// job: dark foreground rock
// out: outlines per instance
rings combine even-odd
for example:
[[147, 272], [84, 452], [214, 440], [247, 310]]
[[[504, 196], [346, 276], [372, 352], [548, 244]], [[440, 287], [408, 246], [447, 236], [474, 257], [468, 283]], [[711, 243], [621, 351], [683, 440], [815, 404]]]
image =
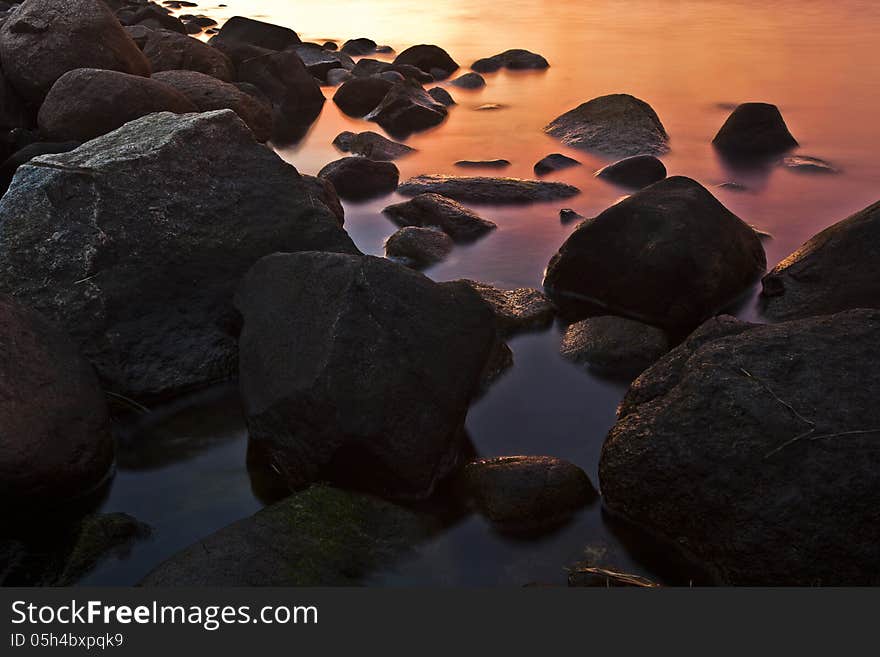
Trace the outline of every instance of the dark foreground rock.
[[448, 78], [460, 66], [451, 58], [447, 52], [438, 46], [421, 44], [410, 47], [398, 54], [393, 63], [414, 66], [423, 71], [430, 74], [437, 80]]
[[393, 566], [414, 553], [415, 547], [440, 529], [431, 518], [368, 496], [327, 487], [312, 487], [264, 509], [211, 535], [179, 553], [157, 567], [140, 583], [144, 586], [343, 586], [364, 585], [372, 573]]
[[113, 459], [113, 443], [110, 431], [109, 414], [104, 395], [88, 362], [80, 356], [74, 343], [39, 314], [24, 307], [9, 297], [0, 294], [0, 396], [3, 402], [0, 407], [0, 498], [14, 502], [16, 507], [64, 504], [96, 487], [107, 475]]
[[348, 152], [375, 160], [391, 161], [407, 155], [417, 150], [406, 145], [390, 140], [375, 132], [369, 131], [358, 133], [346, 131], [339, 134], [333, 141], [333, 145], [342, 152]]
[[409, 226], [398, 229], [385, 243], [385, 252], [387, 257], [402, 260], [406, 265], [418, 268], [423, 268], [442, 261], [452, 250], [454, 243], [450, 237], [441, 231], [430, 228]]
[[124, 513], [110, 513], [108, 514], [96, 514], [85, 517], [76, 528], [72, 545], [63, 559], [63, 567], [55, 579], [51, 582], [51, 586], [72, 586], [86, 576], [100, 563], [108, 558], [123, 558], [129, 554], [134, 544], [150, 537], [153, 531], [149, 526]]
[[8, 81], [0, 67], [0, 131], [7, 131], [30, 127], [34, 122], [31, 110]]
[[406, 80], [393, 85], [377, 107], [364, 118], [374, 121], [393, 137], [403, 139], [415, 132], [421, 131], [438, 125], [446, 119], [448, 112], [446, 106], [434, 99], [415, 81]]
[[880, 308], [880, 201], [833, 225], [816, 235], [775, 267], [763, 280], [763, 311], [768, 317], [778, 320], [799, 318], [815, 315], [829, 314], [853, 308]]
[[523, 49], [512, 49], [490, 57], [481, 59], [474, 62], [471, 67], [475, 71], [482, 73], [490, 73], [505, 68], [512, 70], [540, 70], [548, 68], [549, 64], [543, 56]]
[[658, 155], [668, 151], [668, 136], [657, 114], [647, 103], [628, 94], [615, 94], [595, 98], [558, 117], [544, 128], [546, 132], [568, 146], [615, 156], [627, 156], [643, 154]]
[[246, 270], [263, 255], [279, 251], [320, 250], [357, 251], [330, 211], [292, 167], [267, 148], [255, 142], [252, 133], [233, 112], [226, 110], [195, 115], [152, 114], [66, 154], [42, 156], [21, 167], [12, 186], [0, 202], [0, 289], [45, 313], [73, 336], [110, 391], [136, 398], [170, 395], [228, 378], [235, 373], [236, 343], [232, 291]]
[[[362, 58], [355, 65], [351, 71], [354, 77], [372, 77], [377, 76], [381, 77], [391, 73], [395, 73], [401, 76], [406, 80], [411, 80], [421, 84], [435, 81], [434, 77], [430, 74], [415, 66], [404, 64], [400, 64], [366, 58]], [[399, 78], [395, 77], [394, 81], [399, 81]]]
[[577, 187], [562, 183], [510, 178], [450, 176], [442, 175], [422, 175], [410, 179], [400, 186], [398, 190], [403, 196], [414, 196], [426, 193], [436, 193], [459, 201], [488, 204], [515, 204], [546, 201], [568, 198], [581, 193]]
[[318, 172], [318, 177], [330, 181], [341, 199], [359, 201], [389, 194], [397, 188], [399, 177], [399, 171], [392, 162], [374, 160], [364, 157], [353, 156], [340, 159], [326, 165]]
[[293, 49], [305, 65], [308, 72], [323, 83], [327, 81], [327, 77], [330, 71], [339, 69], [350, 70], [354, 68], [354, 62], [349, 56], [343, 53], [328, 51], [317, 44], [311, 43], [303, 43]]
[[540, 176], [549, 174], [556, 171], [582, 165], [579, 161], [559, 153], [555, 153], [544, 157], [534, 165], [534, 170], [535, 174]]
[[601, 486], [607, 507], [683, 547], [713, 569], [722, 583], [740, 585], [880, 585], [880, 514], [873, 502], [880, 494], [880, 411], [876, 402], [880, 387], [876, 371], [876, 347], [880, 339], [880, 311], [859, 310], [774, 325], [750, 325], [728, 317], [711, 320], [635, 381], [621, 406], [618, 421], [605, 440], [600, 465]]
[[598, 177], [618, 185], [636, 189], [640, 189], [664, 179], [667, 172], [663, 162], [651, 155], [638, 155], [626, 158], [602, 168], [596, 173]]
[[388, 206], [382, 212], [399, 226], [437, 227], [457, 242], [473, 241], [497, 227], [495, 223], [484, 219], [474, 212], [454, 200], [438, 194], [427, 193], [418, 195], [409, 201]]
[[679, 333], [688, 331], [746, 291], [765, 272], [766, 262], [763, 248], [754, 230], [729, 211], [696, 181], [682, 177], [672, 177], [651, 186], [608, 208], [595, 218], [580, 224], [550, 261], [543, 284], [552, 298], [571, 318], [580, 318], [604, 309]]
[[562, 356], [577, 363], [584, 364], [602, 373], [624, 376], [635, 376], [642, 372], [664, 355], [670, 347], [669, 339], [663, 330], [631, 319], [614, 316], [600, 316], [588, 318], [570, 325], [565, 332], [560, 350]]
[[461, 281], [473, 288], [492, 309], [495, 315], [499, 333], [504, 336], [509, 336], [519, 332], [547, 328], [553, 321], [555, 314], [555, 307], [548, 297], [539, 290], [532, 288], [501, 289], [485, 283], [465, 279]]
[[11, 183], [15, 173], [19, 167], [39, 155], [68, 152], [79, 146], [81, 142], [35, 142], [17, 151], [0, 164], [0, 197]]
[[362, 117], [374, 110], [382, 101], [393, 85], [390, 81], [375, 77], [355, 77], [342, 84], [334, 95], [333, 101], [345, 114], [355, 117]]
[[783, 153], [799, 145], [790, 133], [779, 110], [775, 105], [751, 102], [738, 105], [730, 115], [713, 140], [713, 145], [722, 153], [734, 158], [769, 157]]
[[161, 71], [182, 70], [196, 71], [227, 82], [232, 80], [235, 73], [231, 60], [219, 50], [208, 45], [198, 39], [166, 30], [148, 30], [142, 49], [149, 61], [154, 74]]
[[598, 496], [584, 471], [567, 461], [547, 456], [505, 456], [471, 462], [462, 469], [458, 482], [466, 499], [500, 531], [514, 533], [531, 533], [553, 529], [568, 520], [573, 513]]

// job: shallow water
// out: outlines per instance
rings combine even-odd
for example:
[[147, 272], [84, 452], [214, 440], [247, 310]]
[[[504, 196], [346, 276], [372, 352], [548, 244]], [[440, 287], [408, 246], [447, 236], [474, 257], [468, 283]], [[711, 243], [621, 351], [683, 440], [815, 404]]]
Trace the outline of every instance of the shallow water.
[[[516, 0], [500, 5], [462, 0], [440, 0], [427, 4], [399, 0], [296, 2], [265, 0], [259, 4], [228, 0], [229, 8], [202, 5], [199, 10], [219, 20], [238, 13], [293, 27], [305, 41], [367, 36], [400, 50], [414, 43], [437, 43], [464, 67], [476, 59], [518, 46], [542, 53], [552, 64], [548, 71], [487, 74], [488, 87], [472, 92], [449, 87], [458, 104], [443, 125], [407, 140], [419, 152], [397, 162], [403, 179], [421, 173], [463, 173], [452, 165], [456, 160], [505, 158], [513, 162], [503, 175], [531, 177], [533, 163], [550, 152], [564, 152], [585, 164], [547, 178], [577, 184], [583, 194], [567, 201], [519, 208], [477, 208], [500, 228], [471, 246], [457, 248], [446, 262], [426, 272], [438, 281], [467, 277], [506, 286], [539, 286], [546, 262], [574, 227], [559, 224], [558, 209], [570, 206], [586, 216], [594, 215], [627, 193], [591, 176], [605, 160], [563, 147], [540, 130], [555, 116], [593, 97], [626, 91], [652, 104], [671, 136], [671, 152], [662, 158], [671, 174], [689, 175], [711, 188], [728, 180], [744, 183], [749, 191], [712, 189], [720, 200], [746, 221], [774, 235], [764, 244], [771, 267], [820, 229], [877, 200], [880, 195], [880, 130], [880, 61], [875, 43], [880, 4], [863, 1], [771, 1], [657, 2], [652, 0], [545, 2]], [[133, 584], [164, 557], [263, 505], [251, 488], [245, 465], [246, 438], [234, 391], [219, 391], [196, 404], [166, 411], [123, 445], [119, 471], [102, 509], [129, 512], [156, 528], [154, 540], [137, 546], [128, 560], [103, 564], [86, 583]], [[565, 362], [558, 356], [559, 328], [511, 340], [516, 365], [471, 409], [467, 427], [480, 455], [547, 454], [569, 459], [583, 467], [595, 482], [599, 451], [626, 385], [602, 380]], [[478, 516], [461, 520], [398, 571], [375, 577], [376, 584], [509, 585], [565, 582], [565, 567], [586, 556], [683, 584], [693, 573], [655, 560], [664, 552], [638, 536], [624, 540], [594, 504], [562, 530], [534, 542], [496, 536]], [[843, 171], [840, 175], [807, 175], [781, 168], [731, 172], [717, 157], [709, 142], [735, 103], [755, 100], [778, 104], [803, 153], [829, 160]], [[278, 152], [302, 172], [313, 174], [339, 155], [330, 143], [341, 130], [381, 130], [377, 125], [347, 118], [329, 101], [302, 143]], [[364, 253], [382, 254], [382, 242], [396, 229], [379, 211], [400, 198], [394, 195], [373, 202], [346, 205], [346, 227]], [[754, 295], [736, 311], [743, 318], [761, 320]], [[474, 111], [483, 103], [500, 103], [500, 111]]]

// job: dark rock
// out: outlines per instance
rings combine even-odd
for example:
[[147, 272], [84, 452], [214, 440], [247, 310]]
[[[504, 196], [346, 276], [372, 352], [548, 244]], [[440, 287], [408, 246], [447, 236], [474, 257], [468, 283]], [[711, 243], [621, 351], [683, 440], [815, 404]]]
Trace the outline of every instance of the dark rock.
[[564, 335], [560, 351], [563, 357], [604, 373], [623, 376], [636, 376], [663, 356], [670, 349], [669, 339], [663, 330], [631, 319], [609, 315], [588, 318], [568, 326]]
[[332, 480], [372, 490], [392, 498], [423, 498], [429, 496], [437, 483], [454, 470], [461, 454], [464, 420], [469, 404], [479, 389], [481, 374], [497, 340], [492, 312], [469, 287], [456, 283], [438, 284], [418, 273], [383, 258], [322, 253], [276, 254], [262, 259], [244, 278], [235, 301], [245, 321], [240, 340], [240, 382], [251, 440], [266, 446], [277, 469], [295, 489], [317, 480]]
[[383, 100], [393, 85], [392, 82], [376, 77], [359, 78], [355, 77], [342, 84], [334, 95], [333, 100], [341, 110], [349, 116], [362, 117], [374, 110]]
[[473, 507], [503, 532], [524, 533], [546, 531], [566, 522], [574, 512], [598, 497], [586, 473], [578, 467], [561, 459], [545, 456], [505, 456], [471, 462], [462, 469], [459, 480], [462, 491]]
[[349, 80], [353, 79], [353, 76], [351, 72], [342, 68], [333, 68], [328, 71], [326, 75], [326, 83], [331, 86], [337, 86]]
[[[96, 487], [106, 478], [113, 459], [113, 447], [108, 410], [104, 395], [88, 362], [80, 356], [74, 343], [41, 315], [20, 305], [10, 297], [0, 296], [0, 342], [4, 347], [0, 352], [0, 393], [4, 402], [0, 405], [0, 497], [15, 501], [17, 507], [64, 504]], [[32, 258], [33, 253], [24, 253], [21, 257]]]
[[333, 145], [342, 152], [348, 152], [376, 160], [391, 161], [407, 155], [417, 150], [403, 144], [392, 141], [372, 131], [357, 133], [346, 131], [339, 134], [333, 141]]
[[603, 309], [668, 329], [673, 333], [688, 331], [746, 291], [765, 270], [766, 260], [760, 241], [752, 229], [721, 204], [702, 186], [691, 179], [676, 176], [657, 183], [608, 208], [595, 218], [580, 224], [550, 261], [543, 284], [553, 300], [571, 317], [580, 318]]
[[405, 264], [418, 268], [423, 268], [440, 262], [451, 252], [454, 244], [451, 238], [443, 232], [430, 228], [409, 226], [398, 229], [385, 243], [385, 252], [387, 257], [402, 260]]
[[571, 208], [564, 208], [559, 211], [560, 222], [565, 223], [569, 223], [575, 221], [584, 219], [585, 217]]
[[392, 162], [372, 160], [367, 157], [346, 157], [328, 164], [319, 171], [318, 177], [330, 181], [341, 199], [359, 201], [389, 194], [397, 188], [399, 177], [399, 171]]
[[397, 71], [391, 70], [386, 70], [385, 72], [379, 73], [377, 77], [388, 81], [394, 83], [404, 82], [406, 79], [403, 75]]
[[456, 102], [449, 92], [445, 89], [441, 87], [432, 87], [427, 93], [435, 100], [445, 106], [448, 107], [456, 104]]
[[504, 290], [488, 284], [470, 280], [462, 280], [468, 285], [491, 307], [495, 315], [499, 333], [504, 336], [509, 336], [522, 331], [539, 330], [551, 326], [555, 314], [555, 308], [550, 299], [539, 290], [532, 288], [519, 288], [511, 290]]
[[[135, 11], [133, 15], [124, 22], [128, 25], [142, 25], [155, 30], [166, 30], [175, 32], [183, 35], [187, 35], [187, 29], [180, 19], [167, 13], [161, 8], [155, 5], [149, 4]], [[202, 31], [200, 27], [198, 31]]]
[[329, 71], [341, 68], [349, 71], [354, 67], [354, 63], [347, 54], [328, 51], [317, 44], [305, 43], [294, 48], [295, 53], [299, 56], [309, 73], [323, 82], [326, 82]]
[[132, 26], [124, 26], [125, 31], [135, 43], [142, 51], [145, 44], [150, 35], [154, 30], [142, 25], [136, 25]]
[[377, 76], [388, 71], [400, 73], [405, 79], [417, 81], [419, 83], [429, 83], [434, 81], [434, 77], [428, 73], [414, 66], [402, 64], [395, 64], [373, 59], [365, 58], [359, 60], [352, 70], [352, 74], [356, 77], [368, 77]]
[[627, 94], [615, 94], [595, 98], [560, 116], [545, 127], [545, 131], [569, 147], [598, 152], [607, 155], [626, 156], [644, 154], [658, 155], [668, 151], [668, 135], [654, 110], [645, 102]]
[[581, 165], [581, 162], [559, 153], [555, 153], [547, 156], [538, 161], [534, 166], [534, 171], [536, 175], [542, 176], [557, 171]]
[[231, 110], [188, 115], [152, 114], [65, 154], [42, 156], [21, 167], [7, 194], [0, 201], [0, 290], [43, 312], [73, 336], [109, 390], [135, 399], [168, 396], [228, 378], [235, 374], [237, 343], [231, 293], [245, 271], [262, 256], [279, 251], [332, 250], [356, 253], [356, 248], [331, 213], [294, 170], [269, 149], [255, 142], [250, 130]]
[[435, 45], [414, 45], [400, 53], [394, 60], [394, 64], [402, 64], [414, 66], [423, 71], [431, 73], [437, 72], [440, 76], [434, 75], [435, 79], [445, 79], [460, 67], [448, 54], [445, 50]]
[[735, 158], [768, 157], [781, 154], [797, 146], [797, 142], [789, 131], [777, 107], [767, 103], [745, 103], [738, 106], [730, 115], [713, 140], [714, 146], [725, 155]]
[[247, 43], [237, 41], [220, 39], [218, 33], [208, 41], [208, 45], [218, 50], [228, 57], [237, 69], [246, 60], [278, 52]]
[[568, 587], [588, 587], [607, 588], [626, 587], [649, 588], [656, 588], [660, 585], [642, 576], [596, 567], [579, 567], [569, 572], [568, 581]]
[[199, 34], [203, 32], [203, 28], [196, 24], [192, 23], [186, 23], [184, 26], [186, 35], [194, 35]]
[[109, 70], [87, 69], [77, 69], [66, 73], [57, 81], [41, 106], [38, 116], [38, 123], [41, 131], [48, 139], [58, 141], [86, 141], [112, 131], [133, 120], [155, 112], [185, 113], [198, 111], [196, 106], [173, 87], [157, 80]]
[[446, 106], [436, 101], [415, 81], [407, 81], [392, 86], [379, 105], [364, 118], [374, 121], [393, 137], [403, 139], [413, 133], [438, 125], [444, 121], [448, 113]]
[[545, 58], [538, 54], [522, 49], [512, 49], [491, 57], [478, 60], [472, 64], [471, 68], [475, 71], [482, 73], [489, 73], [498, 71], [502, 68], [506, 68], [510, 70], [540, 70], [548, 68], [549, 64]]
[[348, 586], [364, 585], [372, 572], [390, 567], [414, 553], [415, 547], [439, 530], [438, 524], [429, 517], [368, 496], [326, 487], [313, 487], [264, 509], [217, 532], [180, 552], [158, 566], [140, 584], [144, 586]]
[[490, 204], [517, 204], [568, 198], [581, 192], [575, 187], [562, 183], [508, 178], [447, 176], [443, 175], [423, 175], [412, 178], [402, 185], [398, 191], [405, 196], [414, 196], [426, 193], [436, 193], [459, 201]]
[[281, 51], [300, 44], [301, 40], [295, 32], [291, 29], [252, 19], [239, 16], [234, 16], [224, 23], [219, 33], [211, 39], [212, 45], [216, 41], [234, 42], [274, 51]]
[[376, 49], [376, 53], [383, 54], [392, 54], [396, 51], [390, 46], [388, 45], [377, 45]]
[[376, 52], [377, 45], [375, 41], [367, 38], [356, 38], [345, 42], [342, 47], [341, 50], [351, 56], [359, 56], [371, 54]]
[[6, 78], [3, 73], [2, 69], [0, 69], [0, 130], [6, 131], [18, 128], [27, 128], [34, 124], [32, 113]]
[[497, 159], [493, 160], [462, 160], [455, 162], [455, 166], [466, 168], [492, 168], [496, 169], [509, 167], [511, 163], [505, 159]]
[[218, 24], [216, 20], [207, 16], [202, 15], [198, 15], [190, 18], [185, 22], [189, 23], [193, 23], [203, 28], [206, 28], [215, 26]]
[[40, 103], [53, 85], [64, 73], [81, 68], [109, 69], [147, 77], [150, 73], [150, 63], [118, 22], [115, 16], [101, 0], [28, 0], [0, 26], [0, 59], [5, 76], [22, 97], [33, 103]]
[[65, 556], [63, 567], [55, 580], [51, 582], [51, 586], [72, 586], [88, 574], [101, 562], [110, 557], [120, 559], [126, 557], [135, 543], [150, 537], [152, 530], [149, 526], [124, 513], [92, 514], [83, 519], [79, 524], [71, 547]]
[[177, 70], [190, 70], [206, 74], [224, 81], [231, 81], [234, 76], [234, 67], [229, 58], [220, 51], [197, 39], [165, 30], [150, 30], [141, 48], [149, 60], [154, 73], [162, 71]]
[[11, 183], [15, 173], [19, 167], [39, 155], [67, 152], [76, 148], [81, 144], [78, 142], [37, 142], [24, 147], [17, 151], [0, 164], [0, 197], [3, 194]]
[[830, 163], [819, 158], [808, 156], [798, 155], [800, 156], [791, 156], [783, 158], [783, 165], [787, 168], [798, 173], [817, 174], [837, 174], [841, 171]]
[[434, 193], [418, 194], [409, 201], [388, 206], [382, 212], [399, 226], [437, 227], [456, 241], [461, 242], [471, 241], [496, 228], [496, 224], [483, 218], [454, 200]]
[[659, 159], [652, 155], [637, 155], [622, 159], [597, 171], [596, 176], [618, 185], [636, 189], [640, 189], [664, 179], [667, 173], [664, 164]]
[[763, 313], [774, 320], [791, 319], [828, 314], [854, 308], [880, 308], [880, 201], [829, 227], [816, 235], [776, 266], [763, 280]]
[[327, 206], [335, 216], [340, 227], [344, 225], [344, 210], [333, 184], [329, 181], [315, 176], [301, 175], [303, 180], [322, 203]]
[[322, 44], [323, 48], [330, 51], [338, 51], [339, 47], [337, 43], [333, 41], [327, 41]]
[[469, 72], [451, 81], [450, 84], [463, 89], [478, 89], [486, 86], [485, 79], [477, 73]]
[[880, 515], [873, 501], [880, 495], [880, 407], [875, 403], [880, 391], [876, 368], [877, 345], [880, 341], [880, 311], [860, 310], [773, 325], [751, 325], [728, 317], [711, 320], [635, 381], [621, 405], [618, 420], [605, 441], [600, 464], [601, 489], [609, 509], [674, 542], [714, 570], [721, 584], [768, 586], [797, 585], [878, 585]]

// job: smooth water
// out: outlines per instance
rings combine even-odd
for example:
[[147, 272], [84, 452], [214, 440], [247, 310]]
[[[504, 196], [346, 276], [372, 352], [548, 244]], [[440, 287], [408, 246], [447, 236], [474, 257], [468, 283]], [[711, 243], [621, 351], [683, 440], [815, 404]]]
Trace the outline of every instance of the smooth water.
[[[542, 127], [556, 116], [595, 96], [617, 92], [630, 93], [652, 104], [671, 136], [671, 152], [663, 159], [670, 173], [697, 178], [741, 218], [774, 236], [764, 244], [771, 267], [819, 230], [878, 199], [880, 195], [880, 62], [876, 36], [880, 3], [853, 0], [579, 1], [483, 3], [461, 0], [416, 3], [399, 0], [327, 0], [311, 3], [264, 0], [258, 4], [229, 0], [226, 9], [205, 5], [196, 10], [220, 20], [239, 14], [290, 26], [305, 40], [338, 40], [366, 36], [401, 50], [415, 43], [434, 43], [445, 48], [465, 69], [475, 59], [520, 46], [544, 54], [552, 66], [544, 72], [486, 74], [487, 87], [473, 92], [449, 87], [458, 102], [443, 125], [407, 140], [419, 152], [397, 162], [403, 179], [422, 173], [464, 173], [452, 165], [456, 160], [506, 158], [513, 163], [502, 175], [531, 177], [533, 163], [550, 152], [568, 153], [585, 165], [547, 177], [578, 185], [583, 194], [567, 201], [516, 208], [476, 208], [500, 228], [471, 246], [456, 248], [449, 259], [426, 273], [438, 281], [467, 277], [504, 286], [539, 286], [545, 265], [574, 226], [559, 224], [558, 209], [568, 206], [590, 217], [627, 193], [591, 176], [605, 161], [595, 156], [567, 149], [542, 133]], [[154, 539], [136, 546], [128, 560], [105, 562], [85, 583], [133, 584], [166, 556], [264, 505], [252, 489], [245, 464], [246, 434], [234, 390], [222, 390], [150, 415], [123, 440], [118, 473], [102, 510], [128, 512], [156, 528]], [[563, 361], [558, 354], [559, 328], [512, 339], [515, 365], [471, 410], [466, 426], [480, 455], [543, 454], [566, 458], [585, 468], [595, 483], [600, 448], [627, 385], [603, 380]], [[461, 520], [397, 571], [376, 576], [375, 584], [510, 585], [565, 582], [565, 567], [584, 558], [686, 584], [694, 573], [665, 563], [665, 550], [608, 522], [597, 503], [579, 514], [567, 527], [536, 541], [499, 537], [476, 515]], [[734, 103], [760, 100], [778, 104], [803, 154], [827, 159], [843, 171], [838, 175], [810, 175], [779, 168], [731, 172], [709, 145]], [[330, 101], [301, 144], [278, 152], [303, 173], [312, 174], [340, 155], [330, 143], [341, 130], [382, 130], [374, 124], [347, 118]], [[346, 204], [346, 227], [362, 251], [381, 255], [383, 241], [396, 229], [379, 211], [400, 198], [394, 195], [366, 204]], [[754, 296], [736, 312], [746, 319], [760, 320]], [[745, 184], [748, 192], [714, 188], [728, 180]], [[502, 110], [474, 111], [483, 103], [500, 103]]]

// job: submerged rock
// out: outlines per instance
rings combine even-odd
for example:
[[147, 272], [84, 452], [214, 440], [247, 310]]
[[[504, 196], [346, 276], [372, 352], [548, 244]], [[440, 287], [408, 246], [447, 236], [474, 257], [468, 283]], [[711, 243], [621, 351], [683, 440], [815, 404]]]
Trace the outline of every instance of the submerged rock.
[[618, 420], [603, 446], [600, 468], [601, 490], [609, 509], [674, 542], [712, 568], [722, 583], [734, 585], [877, 585], [880, 581], [880, 543], [876, 542], [880, 522], [874, 501], [880, 494], [880, 411], [875, 401], [880, 391], [880, 379], [876, 375], [876, 346], [880, 340], [880, 311], [859, 310], [774, 325], [751, 325], [728, 317], [712, 319], [635, 381], [621, 405]]
[[585, 217], [571, 208], [564, 208], [559, 211], [560, 222], [564, 223], [571, 223], [571, 222], [584, 219]]
[[219, 50], [208, 45], [198, 39], [166, 30], [149, 30], [142, 46], [142, 50], [150, 62], [153, 73], [174, 70], [189, 70], [199, 72], [227, 82], [232, 80], [235, 75], [234, 66], [228, 57]]
[[455, 166], [466, 168], [505, 168], [511, 165], [510, 161], [503, 159], [495, 159], [493, 160], [462, 160], [455, 162]]
[[783, 158], [783, 164], [786, 168], [799, 173], [818, 174], [835, 174], [840, 173], [840, 170], [830, 163], [819, 158], [808, 156], [799, 155], [797, 156], [791, 156]]
[[374, 110], [382, 101], [394, 84], [390, 81], [376, 77], [354, 77], [341, 85], [334, 95], [333, 101], [345, 114], [355, 117], [362, 117]]
[[461, 281], [471, 286], [492, 309], [495, 315], [499, 333], [505, 337], [524, 331], [544, 329], [552, 324], [555, 313], [555, 307], [548, 297], [535, 288], [519, 288], [511, 290], [501, 289], [485, 283], [465, 279]]
[[668, 338], [663, 330], [631, 319], [611, 315], [587, 318], [571, 325], [566, 329], [560, 349], [562, 356], [574, 362], [584, 364], [600, 372], [623, 376], [634, 376], [642, 372], [664, 355], [671, 346]]
[[456, 102], [449, 92], [445, 89], [441, 87], [433, 87], [426, 92], [436, 101], [447, 107], [454, 106]]
[[404, 261], [404, 264], [410, 265], [416, 268], [423, 268], [440, 262], [451, 252], [454, 244], [451, 238], [441, 231], [430, 228], [407, 226], [399, 229], [385, 242], [385, 252], [387, 257]]
[[480, 73], [490, 73], [505, 68], [512, 70], [539, 70], [548, 68], [549, 64], [543, 56], [523, 49], [512, 49], [496, 55], [478, 60], [472, 64], [471, 68]]
[[573, 319], [593, 314], [599, 308], [662, 327], [675, 333], [688, 331], [746, 291], [765, 272], [766, 260], [761, 243], [754, 231], [726, 208], [698, 183], [690, 179], [676, 176], [657, 183], [608, 208], [595, 218], [580, 224], [550, 261], [543, 283], [551, 297]]
[[736, 107], [714, 138], [712, 143], [721, 153], [734, 158], [767, 157], [781, 154], [799, 145], [790, 133], [779, 110], [775, 105], [751, 102], [742, 104]]
[[668, 135], [655, 111], [647, 103], [628, 94], [613, 94], [593, 99], [558, 117], [545, 127], [545, 132], [558, 139], [567, 146], [614, 156], [625, 156], [645, 154], [658, 155], [668, 151]]
[[211, 45], [223, 41], [230, 43], [243, 44], [273, 51], [282, 51], [300, 44], [301, 40], [295, 32], [288, 28], [240, 16], [234, 16], [225, 22], [217, 35], [211, 39]]
[[559, 153], [555, 153], [544, 157], [535, 164], [534, 169], [535, 174], [541, 176], [557, 171], [581, 165], [581, 162]]
[[392, 162], [373, 160], [368, 158], [355, 156], [341, 159], [328, 164], [318, 173], [318, 177], [330, 181], [341, 199], [348, 200], [364, 200], [388, 194], [394, 191], [397, 187], [400, 172]]
[[446, 51], [435, 45], [427, 45], [423, 44], [413, 46], [398, 54], [393, 64], [402, 64], [414, 66], [430, 74], [436, 79], [445, 79], [460, 67], [449, 55]]
[[486, 86], [486, 80], [478, 73], [469, 72], [451, 81], [450, 84], [463, 89], [477, 89]]
[[448, 176], [442, 175], [422, 175], [413, 178], [402, 184], [398, 190], [403, 196], [414, 196], [426, 193], [436, 193], [460, 201], [490, 204], [517, 204], [568, 198], [581, 192], [578, 188], [563, 183], [509, 178]]
[[438, 482], [455, 470], [463, 448], [463, 425], [469, 404], [479, 390], [481, 375], [497, 340], [492, 312], [468, 286], [457, 283], [438, 284], [412, 270], [382, 258], [323, 253], [276, 254], [262, 259], [245, 277], [236, 296], [236, 305], [245, 320], [240, 340], [240, 384], [251, 440], [265, 447], [280, 474], [294, 489], [318, 480], [330, 480], [366, 488], [392, 498], [423, 498], [429, 496]]
[[392, 136], [396, 138], [405, 138], [414, 132], [424, 130], [442, 123], [446, 118], [448, 112], [446, 106], [438, 102], [425, 92], [421, 85], [413, 81], [406, 81], [393, 85], [377, 107], [364, 118], [376, 122]]
[[375, 160], [391, 161], [407, 155], [417, 150], [406, 145], [388, 139], [377, 133], [370, 131], [355, 133], [346, 131], [339, 134], [333, 141], [333, 145], [342, 152], [348, 152]]
[[417, 195], [411, 200], [386, 207], [382, 212], [399, 226], [437, 227], [458, 242], [472, 241], [497, 227], [495, 223], [484, 219], [474, 212], [454, 200], [438, 194], [427, 193]]
[[639, 189], [660, 181], [666, 177], [666, 169], [662, 161], [651, 155], [637, 155], [620, 160], [597, 171], [596, 176], [618, 185]]

